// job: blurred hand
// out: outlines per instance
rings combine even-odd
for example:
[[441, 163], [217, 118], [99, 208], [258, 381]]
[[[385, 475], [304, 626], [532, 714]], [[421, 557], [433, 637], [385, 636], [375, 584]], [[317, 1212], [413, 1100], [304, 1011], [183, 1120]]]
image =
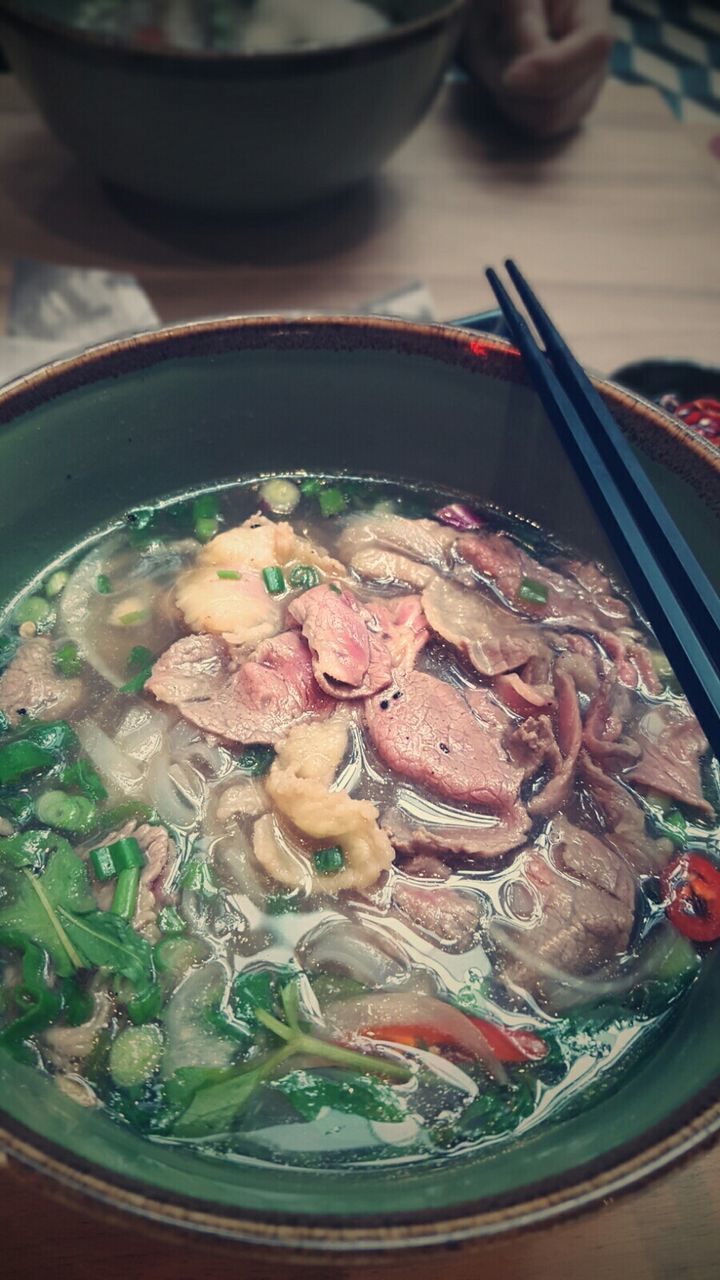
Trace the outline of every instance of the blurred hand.
[[468, 70], [490, 92], [502, 113], [525, 130], [539, 137], [549, 138], [572, 130], [591, 107], [604, 81], [613, 40], [610, 22], [610, 0], [473, 0], [460, 52]]

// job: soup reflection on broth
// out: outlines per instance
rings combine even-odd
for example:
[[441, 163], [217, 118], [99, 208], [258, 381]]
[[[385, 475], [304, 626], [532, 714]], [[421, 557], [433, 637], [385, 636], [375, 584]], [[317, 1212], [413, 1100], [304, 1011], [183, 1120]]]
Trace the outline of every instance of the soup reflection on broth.
[[82, 0], [72, 18], [73, 25], [138, 47], [243, 54], [280, 53], [295, 49], [339, 46], [380, 33], [388, 29], [390, 22], [377, 5], [364, 0]]
[[636, 610], [597, 564], [581, 560], [538, 528], [450, 495], [366, 479], [279, 477], [242, 482], [134, 512], [48, 569], [8, 608], [0, 635], [0, 1046], [87, 1107], [100, 1108], [156, 1143], [198, 1144], [211, 1156], [312, 1164], [427, 1160], [502, 1142], [595, 1101], [652, 1045], [697, 976], [704, 950], [720, 933], [717, 807], [719, 769], [663, 655]]

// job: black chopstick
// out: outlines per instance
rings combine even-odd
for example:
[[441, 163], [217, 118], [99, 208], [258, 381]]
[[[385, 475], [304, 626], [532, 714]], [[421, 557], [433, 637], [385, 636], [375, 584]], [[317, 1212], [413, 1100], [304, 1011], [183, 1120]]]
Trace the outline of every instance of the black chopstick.
[[651, 544], [667, 575], [671, 573], [674, 588], [693, 619], [696, 631], [706, 645], [716, 644], [720, 633], [720, 599], [605, 404], [552, 322], [523, 275], [512, 260], [506, 260], [506, 268], [542, 339], [557, 376], [592, 437], [622, 493]]
[[[568, 349], [523, 279], [523, 300], [532, 297], [533, 319], [540, 317], [545, 342], [551, 330], [555, 335], [544, 352], [536, 343], [524, 318], [515, 305], [494, 270], [488, 269], [486, 274], [547, 413], [616, 552], [620, 562], [702, 726], [715, 755], [720, 755], [720, 678], [716, 664], [720, 648], [720, 630], [715, 620], [720, 616], [717, 596], [703, 572], [697, 593], [683, 580], [687, 573], [684, 555], [664, 556], [666, 538], [677, 550], [682, 538], [656, 492], [650, 503], [633, 488], [633, 468], [623, 467], [630, 448], [619, 431], [620, 449], [610, 436], [603, 438], [602, 453], [593, 435], [602, 428], [606, 412], [600, 400], [602, 415], [596, 410], [599, 397], [588, 380], [589, 393], [581, 380], [566, 373]], [[663, 536], [653, 534], [649, 521], [659, 503], [663, 516]], [[573, 385], [573, 400], [560, 380], [561, 375]], [[591, 429], [586, 424], [588, 415], [594, 420]], [[695, 560], [683, 540], [688, 556]], [[612, 469], [607, 461], [613, 453]]]

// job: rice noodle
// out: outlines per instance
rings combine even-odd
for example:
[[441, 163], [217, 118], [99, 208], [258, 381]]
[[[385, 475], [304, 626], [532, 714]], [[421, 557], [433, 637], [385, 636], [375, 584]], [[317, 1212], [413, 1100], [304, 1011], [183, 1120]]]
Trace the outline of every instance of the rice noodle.
[[127, 675], [113, 671], [97, 651], [88, 646], [88, 619], [91, 615], [91, 606], [97, 594], [97, 578], [103, 572], [116, 547], [120, 545], [118, 536], [110, 539], [105, 539], [83, 559], [74, 571], [61, 596], [59, 611], [59, 620], [64, 633], [78, 644], [79, 650], [92, 667], [116, 689], [127, 679]]

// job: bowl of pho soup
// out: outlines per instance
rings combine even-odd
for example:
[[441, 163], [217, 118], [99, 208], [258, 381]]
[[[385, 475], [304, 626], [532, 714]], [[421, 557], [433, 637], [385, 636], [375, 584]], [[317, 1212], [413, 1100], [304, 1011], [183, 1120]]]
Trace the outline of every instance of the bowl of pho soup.
[[9, 62], [59, 140], [101, 179], [136, 196], [207, 213], [222, 214], [287, 208], [318, 200], [357, 184], [375, 173], [418, 123], [431, 104], [458, 41], [466, 0], [151, 0], [128, 3], [123, 0], [0, 0], [0, 42]]
[[[720, 1025], [708, 1013], [720, 995], [720, 866], [717, 763], [526, 380], [515, 351], [499, 339], [390, 320], [264, 318], [198, 323], [109, 344], [21, 379], [0, 393], [0, 481], [4, 552], [0, 573], [0, 1141], [10, 1156], [75, 1191], [169, 1224], [267, 1247], [343, 1251], [457, 1242], [559, 1217], [655, 1175], [720, 1127]], [[709, 572], [718, 580], [718, 456], [701, 439], [628, 392], [600, 387]]]

